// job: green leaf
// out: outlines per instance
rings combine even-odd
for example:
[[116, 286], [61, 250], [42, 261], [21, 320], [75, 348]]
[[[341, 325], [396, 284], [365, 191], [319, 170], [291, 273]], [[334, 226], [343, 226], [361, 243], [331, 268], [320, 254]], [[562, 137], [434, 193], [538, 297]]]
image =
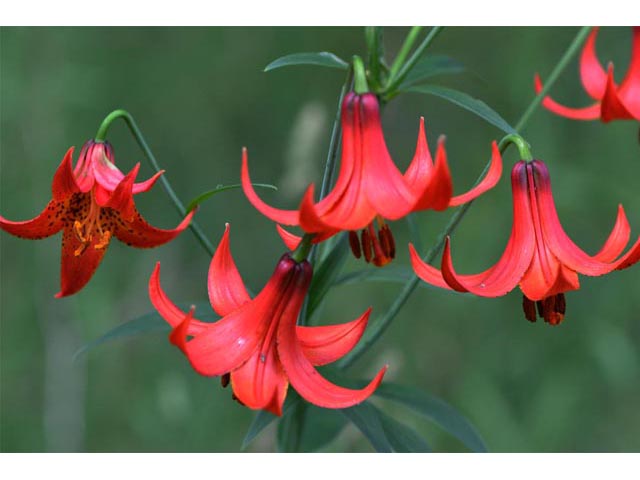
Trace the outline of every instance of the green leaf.
[[462, 63], [455, 59], [445, 55], [431, 55], [425, 57], [416, 64], [399, 87], [400, 90], [405, 90], [409, 87], [420, 83], [427, 79], [437, 75], [456, 74], [466, 71], [465, 67]]
[[[281, 418], [269, 412], [261, 410], [256, 414], [243, 440], [241, 448], [242, 450], [246, 449], [253, 440], [268, 426], [275, 420]], [[283, 409], [283, 417], [302, 400], [295, 392], [290, 392], [287, 396]]]
[[290, 453], [300, 452], [300, 447], [301, 433], [305, 412], [307, 405], [303, 402], [297, 402], [285, 415], [284, 412], [282, 418], [278, 425], [276, 438], [277, 442], [277, 449], [279, 452]]
[[375, 395], [403, 404], [422, 416], [432, 421], [459, 440], [473, 452], [486, 452], [487, 448], [482, 438], [469, 421], [460, 413], [441, 399], [434, 397], [414, 388], [390, 383], [385, 383], [380, 385], [376, 391]]
[[349, 64], [332, 53], [328, 52], [310, 52], [306, 53], [297, 53], [284, 56], [277, 59], [265, 67], [264, 71], [266, 72], [287, 66], [302, 65], [314, 65], [339, 69], [344, 70], [348, 69]]
[[465, 93], [452, 89], [434, 85], [418, 85], [409, 88], [405, 91], [433, 95], [434, 95], [449, 101], [475, 114], [508, 134], [517, 133], [515, 129], [504, 120], [501, 116], [482, 101], [472, 97]]
[[[171, 329], [170, 325], [163, 319], [157, 311], [153, 311], [139, 317], [125, 322], [108, 331], [101, 336], [83, 345], [73, 356], [74, 361], [81, 355], [100, 345], [114, 341], [133, 337], [145, 334], [152, 333], [164, 332], [168, 333]], [[180, 307], [185, 311], [189, 309], [191, 305], [195, 305], [198, 318], [203, 321], [214, 321], [218, 318], [212, 311], [211, 307], [207, 301]]]
[[376, 409], [387, 438], [392, 447], [395, 452], [404, 453], [427, 453], [432, 451], [427, 442], [413, 429], [391, 417], [378, 409]]
[[[229, 190], [238, 189], [243, 186], [240, 184], [233, 184], [231, 185], [218, 185], [213, 189], [205, 192], [199, 195], [190, 201], [187, 207], [187, 212], [189, 212], [195, 208], [200, 204], [206, 200], [219, 193]], [[276, 186], [270, 184], [256, 183], [251, 183], [255, 187], [267, 188], [277, 190]]]
[[332, 249], [327, 255], [315, 272], [313, 278], [309, 291], [307, 314], [307, 318], [311, 318], [312, 314], [319, 305], [336, 278], [340, 273], [345, 262], [349, 251], [348, 239], [346, 233], [342, 233], [339, 239]]
[[378, 410], [368, 402], [366, 401], [352, 407], [340, 410], [361, 432], [371, 444], [377, 452], [392, 452], [393, 448], [389, 440], [383, 427], [382, 422], [378, 414]]
[[304, 452], [314, 452], [320, 450], [334, 440], [344, 428], [347, 423], [347, 418], [337, 410], [322, 408], [309, 404], [307, 404], [304, 415], [299, 445], [299, 451]]

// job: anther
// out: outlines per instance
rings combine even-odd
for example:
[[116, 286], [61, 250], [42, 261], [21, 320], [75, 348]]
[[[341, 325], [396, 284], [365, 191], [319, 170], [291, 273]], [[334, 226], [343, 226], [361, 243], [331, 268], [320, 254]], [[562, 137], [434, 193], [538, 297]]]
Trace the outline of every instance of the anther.
[[371, 262], [373, 245], [372, 244], [372, 240], [370, 235], [367, 229], [363, 229], [361, 233], [362, 250], [366, 262], [369, 263]]
[[523, 295], [523, 299], [522, 302], [524, 314], [526, 319], [531, 322], [536, 322], [537, 318], [536, 311], [536, 302], [529, 299]]
[[230, 381], [230, 373], [224, 373], [220, 378], [221, 385], [224, 389], [225, 388], [229, 385]]
[[353, 231], [349, 231], [349, 243], [353, 254], [357, 259], [361, 258], [362, 254], [362, 251], [360, 245], [360, 241], [358, 237], [357, 232]]

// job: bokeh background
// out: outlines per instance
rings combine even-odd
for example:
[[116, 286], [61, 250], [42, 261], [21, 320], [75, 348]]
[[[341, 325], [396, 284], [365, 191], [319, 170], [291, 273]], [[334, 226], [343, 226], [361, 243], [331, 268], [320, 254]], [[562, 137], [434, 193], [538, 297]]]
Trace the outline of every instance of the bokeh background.
[[[31, 219], [48, 202], [52, 175], [69, 145], [78, 147], [94, 135], [103, 117], [114, 108], [124, 107], [133, 114], [179, 195], [186, 201], [218, 184], [238, 183], [241, 147], [248, 146], [253, 179], [278, 185], [279, 192], [261, 192], [273, 205], [294, 206], [307, 183], [320, 179], [343, 72], [331, 69], [298, 66], [263, 74], [265, 64], [291, 52], [329, 50], [346, 59], [365, 50], [362, 28], [1, 28], [0, 33], [0, 213], [11, 220]], [[188, 303], [205, 300], [208, 257], [188, 230], [174, 242], [154, 250], [134, 250], [115, 241], [88, 287], [69, 299], [54, 300], [59, 284], [60, 236], [28, 242], [0, 232], [1, 287], [0, 294], [0, 450], [13, 451], [237, 451], [254, 414], [231, 400], [216, 380], [198, 376], [161, 332], [104, 345], [72, 361], [79, 347], [119, 324], [151, 311], [146, 284], [156, 260], [163, 263], [163, 283], [171, 298]], [[449, 402], [474, 422], [492, 451], [640, 451], [640, 266], [599, 278], [583, 278], [581, 290], [567, 294], [567, 318], [559, 328], [524, 320], [519, 290], [499, 299], [481, 299], [420, 287], [379, 343], [351, 369], [355, 376], [371, 375], [380, 364], [390, 363], [389, 379], [418, 387]], [[588, 252], [597, 252], [613, 224], [618, 203], [624, 203], [635, 236], [640, 230], [640, 151], [637, 122], [573, 122], [539, 109], [523, 132], [537, 156], [550, 166], [559, 215], [569, 235]], [[446, 28], [429, 51], [449, 55], [467, 65], [466, 74], [434, 78], [433, 83], [460, 89], [484, 100], [513, 125], [533, 97], [533, 72], [547, 76], [578, 29], [574, 28]], [[400, 167], [408, 164], [414, 150], [419, 116], [424, 114], [432, 149], [439, 134], [447, 134], [447, 149], [457, 192], [468, 189], [489, 158], [490, 142], [502, 135], [495, 127], [439, 98], [409, 94], [396, 98], [385, 108], [383, 121], [389, 148]], [[283, 248], [272, 224], [251, 208], [240, 191], [228, 191], [203, 205], [196, 218], [215, 244], [229, 221], [232, 226], [231, 242], [238, 267], [254, 291], [262, 288]], [[459, 272], [476, 272], [494, 263], [504, 248], [510, 228], [510, 186], [506, 175], [494, 190], [477, 201], [454, 236], [454, 255]], [[399, 282], [355, 284], [332, 289], [317, 321], [342, 322], [353, 318], [370, 305], [381, 314], [400, 290]], [[603, 28], [596, 45], [602, 61], [614, 60], [618, 81], [628, 65], [631, 37], [629, 28]], [[424, 433], [436, 451], [465, 451], [461, 444], [435, 426], [391, 404], [379, 403], [387, 412]], [[123, 123], [114, 125], [109, 133], [119, 167], [127, 171], [140, 160], [145, 178], [153, 173]], [[139, 209], [153, 224], [172, 228], [180, 220], [159, 184], [151, 193], [137, 197]], [[576, 58], [553, 88], [554, 97], [569, 105], [586, 105], [588, 100], [579, 84]], [[453, 212], [425, 212], [417, 215], [424, 247], [428, 247]], [[351, 425], [326, 448], [330, 451], [371, 451], [371, 447]], [[385, 29], [385, 43], [388, 59], [397, 51], [407, 29]], [[248, 448], [253, 451], [274, 451], [276, 442], [272, 426]], [[405, 222], [392, 225], [400, 246], [409, 241]], [[396, 265], [408, 265], [408, 253], [402, 246]], [[511, 150], [505, 156], [506, 171], [518, 158]], [[346, 270], [364, 267], [350, 258]]]

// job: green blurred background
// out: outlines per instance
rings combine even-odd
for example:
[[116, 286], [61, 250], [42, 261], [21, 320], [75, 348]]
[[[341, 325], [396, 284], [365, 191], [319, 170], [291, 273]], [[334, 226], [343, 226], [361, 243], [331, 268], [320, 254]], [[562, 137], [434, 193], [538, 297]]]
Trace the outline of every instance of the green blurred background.
[[[275, 205], [294, 206], [308, 182], [319, 181], [343, 73], [332, 69], [297, 67], [262, 73], [263, 67], [277, 57], [291, 52], [329, 50], [346, 59], [365, 50], [362, 28], [1, 28], [0, 33], [1, 214], [12, 220], [31, 219], [48, 202], [52, 175], [69, 145], [77, 148], [94, 135], [103, 117], [114, 108], [125, 108], [133, 114], [179, 195], [186, 201], [218, 184], [238, 183], [241, 147], [248, 146], [253, 181], [276, 183], [280, 192], [262, 191], [263, 198]], [[119, 324], [150, 311], [146, 282], [156, 261], [162, 261], [164, 286], [171, 298], [182, 302], [205, 301], [208, 258], [189, 231], [172, 243], [153, 250], [135, 250], [115, 241], [88, 287], [69, 299], [54, 300], [59, 284], [60, 236], [26, 242], [2, 232], [0, 236], [1, 308], [0, 450], [5, 451], [237, 451], [254, 414], [231, 400], [216, 380], [198, 376], [162, 333], [100, 346], [73, 363], [72, 355], [79, 347]], [[481, 299], [420, 287], [380, 342], [352, 368], [353, 375], [369, 376], [383, 363], [391, 364], [387, 379], [418, 387], [451, 403], [476, 425], [492, 451], [640, 451], [640, 266], [599, 278], [582, 277], [582, 289], [567, 295], [567, 318], [559, 328], [524, 320], [519, 290], [499, 299]], [[638, 123], [573, 122], [539, 109], [524, 131], [535, 155], [550, 166], [559, 215], [569, 235], [588, 252], [597, 252], [613, 224], [618, 203], [624, 203], [635, 236], [640, 228]], [[537, 70], [545, 79], [576, 33], [577, 28], [446, 28], [429, 51], [450, 55], [467, 65], [466, 74], [435, 78], [433, 83], [459, 88], [485, 101], [513, 124], [533, 98], [532, 77]], [[424, 114], [432, 151], [438, 136], [445, 133], [456, 193], [468, 189], [489, 158], [490, 142], [502, 133], [471, 114], [437, 98], [410, 94], [396, 98], [384, 110], [383, 121], [389, 149], [400, 166], [407, 166], [414, 150], [419, 116]], [[232, 224], [231, 243], [239, 269], [253, 290], [260, 290], [284, 249], [272, 224], [256, 212], [237, 190], [204, 203], [196, 218], [215, 244], [219, 241], [226, 221]], [[453, 254], [459, 272], [476, 272], [493, 264], [504, 248], [510, 228], [510, 187], [506, 175], [496, 188], [475, 204], [454, 237]], [[399, 283], [365, 283], [332, 289], [317, 320], [328, 323], [349, 321], [370, 305], [381, 314], [401, 288]], [[619, 81], [628, 63], [631, 36], [629, 28], [603, 28], [597, 46], [601, 61], [614, 60]], [[388, 413], [423, 432], [436, 451], [465, 451], [462, 445], [438, 428], [391, 404], [379, 403]], [[139, 209], [155, 226], [174, 227], [179, 219], [159, 184], [151, 193], [137, 197]], [[109, 131], [118, 164], [125, 172], [140, 160], [144, 178], [153, 174], [123, 123]], [[579, 84], [576, 58], [552, 89], [556, 99], [571, 106], [589, 102]], [[424, 212], [417, 215], [425, 248], [430, 245], [453, 212]], [[326, 448], [330, 451], [371, 451], [371, 447], [351, 425]], [[385, 29], [386, 57], [393, 58], [407, 29]], [[272, 426], [248, 450], [273, 452], [276, 443]], [[392, 225], [399, 245], [409, 241], [405, 222]], [[408, 264], [407, 248], [401, 247], [396, 265]], [[517, 158], [511, 150], [505, 156], [506, 172]], [[346, 269], [360, 269], [364, 265], [350, 258]]]

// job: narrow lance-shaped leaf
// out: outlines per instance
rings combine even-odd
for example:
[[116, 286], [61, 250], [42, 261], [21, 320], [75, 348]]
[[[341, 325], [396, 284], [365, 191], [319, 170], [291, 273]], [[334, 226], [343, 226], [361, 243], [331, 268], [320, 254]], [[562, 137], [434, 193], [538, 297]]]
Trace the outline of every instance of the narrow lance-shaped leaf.
[[299, 441], [299, 451], [304, 452], [314, 452], [320, 450], [334, 440], [344, 428], [348, 422], [345, 416], [341, 414], [338, 410], [322, 408], [307, 403]]
[[[153, 311], [123, 323], [106, 332], [106, 333], [82, 346], [73, 356], [74, 360], [83, 354], [100, 345], [118, 340], [129, 338], [145, 334], [163, 332], [169, 332], [171, 329], [170, 325], [162, 318], [158, 312]], [[198, 313], [198, 318], [204, 321], [214, 321], [218, 319], [211, 311], [211, 307], [206, 301], [193, 304], [179, 306], [186, 312], [194, 304]]]
[[427, 79], [437, 75], [456, 74], [466, 71], [465, 67], [462, 63], [455, 59], [445, 55], [428, 55], [416, 64], [399, 87], [400, 90], [406, 90], [407, 88], [420, 83]]
[[496, 112], [481, 100], [472, 97], [465, 93], [449, 88], [433, 85], [418, 85], [409, 88], [405, 91], [437, 96], [453, 103], [475, 114], [489, 123], [495, 126], [508, 134], [517, 133], [515, 129], [510, 125]]
[[287, 66], [304, 65], [314, 65], [339, 69], [344, 70], [348, 69], [349, 64], [334, 54], [329, 52], [309, 52], [305, 53], [298, 53], [286, 55], [275, 60], [265, 67], [264, 71], [266, 72]]
[[[206, 200], [219, 193], [229, 190], [239, 189], [243, 186], [240, 184], [233, 184], [231, 185], [217, 185], [216, 188], [202, 193], [189, 202], [187, 208], [187, 212], [191, 211], [199, 205]], [[276, 186], [270, 184], [256, 183], [252, 183], [253, 187], [267, 188], [277, 190]]]
[[279, 422], [276, 436], [277, 450], [284, 453], [294, 453], [300, 451], [300, 443], [304, 418], [307, 406], [306, 402], [299, 402], [290, 408], [282, 417]]
[[[265, 410], [260, 410], [255, 416], [243, 440], [241, 448], [244, 451], [254, 439], [267, 427], [274, 421], [278, 419], [279, 417]], [[303, 400], [293, 391], [288, 394], [283, 407], [283, 416], [293, 408], [300, 402]]]
[[432, 451], [429, 445], [415, 430], [391, 417], [385, 413], [376, 408], [377, 413], [388, 440], [395, 452], [404, 453], [423, 453]]
[[388, 453], [394, 451], [387, 437], [376, 408], [368, 402], [364, 402], [349, 408], [340, 410], [361, 432], [367, 439], [377, 452]]
[[389, 383], [384, 383], [376, 390], [375, 395], [403, 404], [422, 416], [432, 421], [459, 440], [473, 452], [487, 452], [487, 447], [477, 431], [463, 415], [442, 400], [427, 394], [415, 388]]

